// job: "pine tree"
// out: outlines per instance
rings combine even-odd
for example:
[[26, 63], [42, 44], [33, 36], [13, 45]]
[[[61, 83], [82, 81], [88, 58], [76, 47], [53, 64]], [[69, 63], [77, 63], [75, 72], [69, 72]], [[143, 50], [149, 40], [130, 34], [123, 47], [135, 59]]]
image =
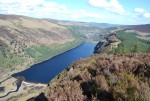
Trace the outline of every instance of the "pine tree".
[[139, 47], [138, 42], [135, 46], [134, 44], [133, 52], [136, 53], [137, 52], [138, 54], [139, 50]]
[[150, 53], [150, 44], [147, 49], [147, 53]]

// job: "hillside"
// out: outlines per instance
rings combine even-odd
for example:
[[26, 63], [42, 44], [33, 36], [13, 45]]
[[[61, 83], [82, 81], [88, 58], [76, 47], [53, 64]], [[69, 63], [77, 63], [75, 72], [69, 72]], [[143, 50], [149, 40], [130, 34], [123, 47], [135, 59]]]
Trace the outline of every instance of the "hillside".
[[8, 75], [11, 75], [12, 72], [17, 72], [23, 70], [28, 67], [38, 62], [40, 62], [54, 56], [59, 54], [76, 46], [83, 42], [85, 40], [98, 40], [99, 38], [99, 34], [105, 34], [106, 32], [103, 28], [107, 28], [110, 26], [114, 26], [116, 25], [102, 24], [93, 23], [77, 22], [65, 21], [49, 19], [40, 19], [17, 15], [6, 15], [0, 14], [0, 75], [10, 72]]
[[121, 39], [121, 44], [118, 45], [118, 48], [114, 49], [113, 48], [113, 53], [118, 54], [130, 53], [135, 52], [133, 53], [138, 52], [147, 53], [145, 52], [149, 53], [150, 52], [149, 48], [150, 50], [150, 44], [148, 40], [145, 40], [138, 37], [139, 36], [138, 33], [132, 32], [127, 32], [126, 30], [123, 30], [116, 32], [116, 36], [120, 41]]
[[150, 24], [146, 24], [144, 25], [135, 25], [125, 26], [127, 27], [141, 32], [150, 33]]
[[150, 24], [147, 24], [143, 25], [133, 25], [127, 26], [123, 26], [120, 28], [127, 29], [128, 29], [128, 32], [133, 32], [137, 33], [139, 38], [146, 40], [150, 40]]
[[[46, 20], [42, 20], [28, 17], [13, 15], [0, 15], [0, 21], [1, 41], [5, 41], [7, 40], [11, 42], [13, 39], [17, 41], [22, 41], [22, 43], [26, 42], [28, 45], [29, 46], [39, 44], [50, 44], [56, 41], [61, 40], [57, 43], [65, 43], [66, 41], [70, 41], [74, 40], [72, 33], [66, 28], [60, 25], [45, 21]], [[8, 45], [10, 43], [4, 42]]]
[[[100, 51], [102, 52], [112, 54], [118, 54], [135, 53], [149, 53], [150, 51], [150, 33], [141, 32], [140, 33], [138, 29], [133, 29], [130, 27], [135, 27], [131, 25], [132, 26], [122, 26], [116, 27], [113, 29], [114, 28], [109, 28], [110, 30], [109, 35], [108, 35], [105, 37], [106, 43], [105, 47]], [[134, 25], [139, 27], [139, 29], [143, 29], [142, 28], [144, 25]], [[145, 25], [146, 26], [148, 27], [149, 26]]]
[[88, 39], [93, 38], [91, 39], [99, 40], [99, 35], [104, 35], [108, 32], [107, 29], [107, 28], [119, 26], [119, 25], [112, 24], [102, 23], [94, 23], [90, 22], [88, 23], [84, 22], [80, 22], [66, 21], [60, 20], [48, 19], [44, 19], [50, 22], [54, 22], [60, 25], [62, 25], [68, 28], [78, 36], [79, 35], [83, 37]]
[[115, 55], [97, 54], [99, 55], [94, 55], [86, 59], [80, 60], [74, 63], [52, 80], [49, 85], [46, 89], [44, 93], [35, 98], [31, 99], [37, 101], [41, 100], [48, 101], [46, 100], [53, 101], [57, 100], [62, 101], [66, 100], [69, 101], [79, 101], [77, 100], [84, 101], [116, 101], [125, 101], [123, 100], [132, 101], [132, 100], [149, 101], [150, 99], [150, 74], [149, 76], [150, 68], [150, 64], [149, 60], [150, 58], [150, 54], [135, 54], [119, 55]]
[[[56, 76], [49, 84], [44, 93], [41, 93], [39, 96], [29, 99], [29, 101], [35, 100], [36, 101], [40, 100], [49, 101], [53, 101], [57, 100], [61, 101], [65, 100], [70, 101], [111, 101], [134, 101], [132, 100], [139, 101], [149, 101], [150, 99], [150, 74], [149, 76], [150, 68], [150, 61], [149, 63], [150, 56], [149, 52], [150, 46], [147, 40], [140, 39], [140, 38], [136, 36], [140, 36], [135, 32], [131, 32], [127, 30], [129, 29], [122, 29], [116, 30], [116, 28], [114, 32], [104, 38], [106, 39], [105, 45], [102, 49], [100, 54], [96, 54], [86, 59], [83, 59], [75, 62], [64, 71]], [[100, 42], [101, 43], [104, 41]]]
[[21, 70], [27, 67], [36, 62], [42, 61], [48, 58], [58, 54], [67, 50], [81, 43], [79, 35], [78, 37], [67, 28], [61, 25], [56, 24], [45, 20], [28, 17], [15, 15], [0, 15], [0, 76], [3, 70], [4, 71], [16, 71]]

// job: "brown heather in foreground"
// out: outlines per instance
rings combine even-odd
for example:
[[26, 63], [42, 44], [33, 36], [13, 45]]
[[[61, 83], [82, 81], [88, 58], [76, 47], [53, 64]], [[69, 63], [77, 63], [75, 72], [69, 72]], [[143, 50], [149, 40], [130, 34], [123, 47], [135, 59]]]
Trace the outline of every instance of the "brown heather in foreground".
[[[52, 80], [46, 90], [45, 93], [46, 98], [50, 101], [150, 101], [150, 54], [138, 54], [118, 55], [114, 56], [112, 55], [101, 54], [97, 55], [94, 55], [86, 59], [80, 60], [76, 62], [75, 62], [68, 68]], [[36, 100], [41, 98], [39, 97], [38, 97], [34, 99]]]

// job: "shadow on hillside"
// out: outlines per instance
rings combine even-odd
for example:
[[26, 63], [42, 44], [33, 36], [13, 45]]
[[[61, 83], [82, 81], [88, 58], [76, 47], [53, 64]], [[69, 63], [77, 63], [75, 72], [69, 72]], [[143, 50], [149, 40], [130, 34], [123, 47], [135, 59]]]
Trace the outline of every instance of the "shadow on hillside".
[[27, 100], [28, 101], [47, 101], [49, 100], [45, 97], [44, 93], [39, 94], [37, 97], [33, 97]]
[[96, 88], [98, 88], [96, 84], [95, 85], [95, 81], [87, 81], [89, 82], [85, 82], [81, 83], [81, 87], [83, 92], [83, 95], [87, 96], [87, 98], [91, 100], [88, 101], [92, 101], [93, 98], [96, 98], [96, 100], [101, 101], [115, 101], [115, 99], [114, 99], [112, 94], [110, 92], [103, 90], [100, 91]]

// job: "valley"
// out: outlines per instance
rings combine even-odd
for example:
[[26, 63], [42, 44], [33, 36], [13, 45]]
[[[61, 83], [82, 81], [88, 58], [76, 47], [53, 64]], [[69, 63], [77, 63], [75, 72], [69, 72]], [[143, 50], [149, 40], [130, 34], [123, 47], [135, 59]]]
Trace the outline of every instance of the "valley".
[[[119, 91], [119, 89], [115, 86], [107, 84], [105, 81], [112, 82], [106, 77], [108, 76], [117, 77], [115, 76], [125, 75], [130, 82], [130, 76], [133, 80], [142, 82], [147, 88], [149, 88], [146, 84], [137, 77], [133, 77], [135, 71], [131, 71], [131, 75], [128, 74], [129, 70], [126, 70], [126, 66], [122, 66], [121, 63], [129, 62], [131, 56], [132, 64], [136, 62], [138, 63], [131, 68], [138, 70], [136, 66], [146, 65], [145, 73], [149, 72], [149, 62], [148, 62], [150, 50], [149, 37], [149, 33], [146, 31], [140, 30], [132, 26], [128, 27], [124, 26], [112, 25], [114, 24], [75, 22], [58, 20], [50, 19], [40, 19], [23, 16], [13, 15], [0, 15], [0, 57], [0, 87], [4, 87], [5, 91], [0, 94], [0, 101], [6, 100], [10, 101], [15, 100], [19, 101], [41, 99], [47, 99], [51, 101], [52, 99], [66, 99], [66, 95], [62, 92], [67, 92], [62, 89], [59, 84], [63, 83], [64, 87], [70, 87], [70, 89], [77, 88], [78, 91], [70, 91], [76, 95], [71, 95], [67, 98], [76, 100], [73, 96], [78, 96], [81, 100], [90, 99], [106, 99], [110, 100], [119, 98], [119, 95], [111, 95], [108, 89], [110, 89], [109, 86], [114, 87], [115, 94], [124, 93], [129, 88], [130, 84], [127, 83], [126, 87], [123, 92]], [[110, 70], [108, 71], [109, 73], [105, 75], [104, 64], [111, 68], [115, 68], [115, 72], [121, 71], [121, 74], [115, 74]], [[15, 81], [19, 80], [20, 76], [25, 78], [18, 89], [18, 91], [15, 91], [16, 89]], [[135, 90], [134, 94], [136, 93], [144, 98], [149, 99], [147, 95], [142, 96], [141, 93]], [[136, 61], [137, 57], [143, 57], [142, 63]], [[130, 93], [125, 96], [121, 96], [121, 98], [130, 99]], [[96, 86], [97, 88], [92, 88], [92, 85], [96, 82], [100, 82]], [[61, 91], [60, 98], [54, 95], [58, 94], [58, 89]], [[117, 82], [118, 87], [122, 87], [122, 83]], [[127, 79], [123, 78], [115, 78], [122, 81]], [[149, 80], [149, 76], [143, 77], [144, 80], [148, 79]], [[91, 87], [86, 90], [83, 86], [87, 86]], [[137, 75], [143, 74], [140, 70]], [[122, 62], [117, 64], [120, 58]], [[143, 88], [142, 87], [138, 88], [134, 85], [133, 86], [137, 89]], [[97, 91], [96, 89], [100, 90], [101, 88], [102, 92]], [[133, 95], [135, 99], [139, 99], [134, 95]], [[98, 86], [102, 83], [103, 87]], [[103, 93], [107, 95], [103, 97]], [[98, 94], [98, 97], [93, 94]], [[147, 25], [140, 25], [145, 27]], [[102, 60], [109, 60], [109, 62]], [[124, 70], [123, 73], [120, 68]], [[103, 85], [102, 81], [106, 83]], [[100, 74], [97, 70], [101, 71]], [[54, 90], [53, 92], [54, 88], [59, 88]], [[81, 95], [79, 95], [75, 92], [77, 92]], [[147, 80], [148, 85], [150, 84]], [[65, 98], [62, 97], [61, 93]], [[94, 81], [90, 81], [93, 79]], [[85, 82], [89, 82], [90, 84]], [[142, 93], [146, 94], [145, 92]]]
[[[86, 39], [91, 39], [94, 35], [98, 35], [99, 32], [103, 32], [102, 28], [98, 27], [100, 26], [96, 24], [87, 23], [75, 22], [68, 22], [56, 20], [38, 19], [24, 16], [14, 15], [2, 15], [1, 13], [0, 18], [0, 68], [0, 76], [2, 80], [6, 77], [7, 77], [16, 72], [18, 72], [28, 68], [32, 65], [40, 62], [50, 58], [66, 51], [81, 44]], [[75, 26], [79, 26], [80, 24], [80, 27], [73, 27]], [[97, 26], [96, 28], [94, 27]]]
[[150, 101], [150, 10], [150, 0], [70, 0], [0, 0], [0, 101]]
[[[25, 85], [18, 88], [21, 89], [11, 94], [9, 92], [15, 91], [16, 87], [13, 81], [17, 81], [17, 78], [12, 77], [12, 74], [21, 72], [22, 71], [26, 70], [34, 64], [38, 64], [47, 61], [51, 58], [56, 58], [54, 57], [58, 55], [64, 54], [63, 52], [70, 50], [70, 51], [84, 42], [89, 40], [90, 41], [95, 41], [99, 40], [99, 34], [103, 32], [103, 35], [108, 31], [104, 30], [108, 26], [115, 26], [113, 25], [106, 24], [106, 26], [102, 26], [101, 24], [86, 23], [80, 22], [71, 22], [59, 21], [43, 19], [38, 19], [24, 16], [14, 15], [2, 15], [1, 13], [0, 18], [0, 23], [1, 21], [0, 28], [1, 32], [0, 33], [0, 74], [0, 83], [1, 81], [0, 87], [4, 87], [5, 91], [4, 92], [0, 94], [2, 100], [11, 99], [13, 95], [19, 96], [22, 91], [21, 96], [27, 96], [29, 96], [24, 93], [31, 91], [29, 90], [36, 89], [33, 91], [36, 95], [38, 94], [44, 90], [46, 84], [42, 84], [45, 86], [39, 86], [41, 82], [38, 83], [29, 83], [29, 85], [24, 82], [20, 85]], [[83, 51], [83, 57], [86, 57], [93, 53], [94, 47], [96, 45], [92, 45], [91, 50], [88, 51], [91, 53], [85, 52], [84, 48], [76, 53], [69, 53], [73, 55], [77, 55], [78, 56], [66, 64], [66, 62], [63, 67], [64, 68], [65, 68], [72, 62], [76, 60], [81, 58], [82, 56], [80, 52]], [[56, 74], [51, 77], [51, 79], [63, 70], [62, 68], [61, 71], [59, 71], [55, 70]], [[58, 66], [56, 67], [50, 66], [50, 69], [56, 68], [60, 68]], [[31, 75], [26, 74], [30, 77], [29, 78], [25, 78], [25, 80], [30, 78]], [[48, 81], [45, 82], [48, 83], [50, 78], [47, 77]], [[43, 80], [38, 78], [37, 78], [37, 80]], [[43, 65], [41, 69], [45, 67]], [[34, 80], [29, 81], [34, 82]], [[86, 50], [88, 46], [89, 45], [87, 45]], [[31, 96], [35, 96], [34, 94]], [[30, 98], [28, 97], [25, 99]], [[45, 78], [44, 76], [43, 79]], [[24, 89], [27, 88], [29, 89]]]

